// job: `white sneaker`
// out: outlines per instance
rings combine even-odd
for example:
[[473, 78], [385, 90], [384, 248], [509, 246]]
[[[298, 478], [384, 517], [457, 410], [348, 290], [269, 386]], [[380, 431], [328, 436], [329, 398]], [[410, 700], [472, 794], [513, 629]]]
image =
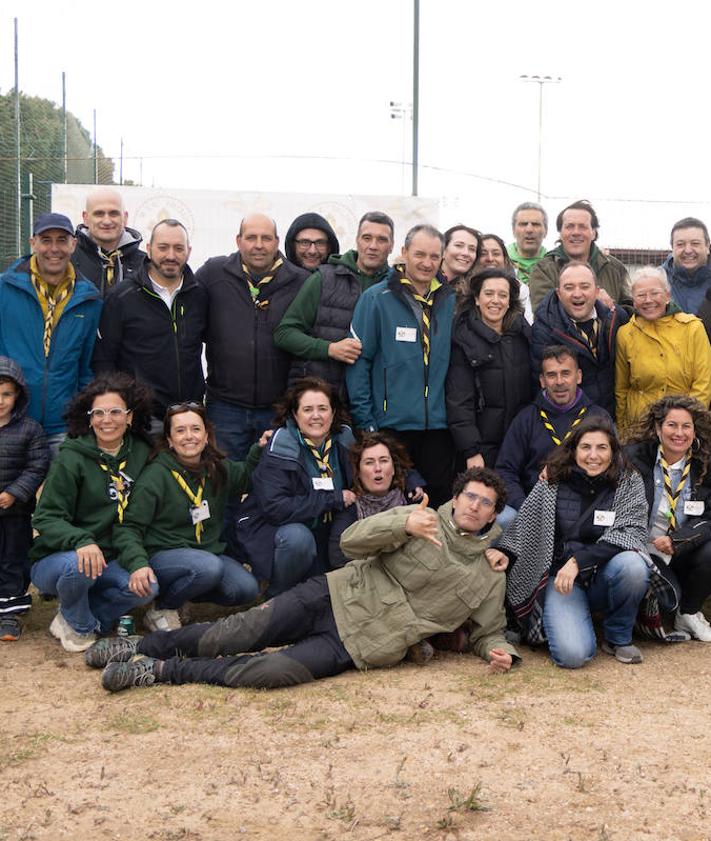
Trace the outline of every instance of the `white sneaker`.
[[681, 614], [677, 612], [674, 624], [677, 630], [687, 631], [695, 639], [706, 642], [711, 642], [711, 626], [701, 611], [695, 614]]
[[49, 633], [59, 640], [65, 650], [74, 653], [82, 652], [89, 648], [96, 640], [97, 638], [95, 633], [82, 634], [73, 629], [62, 615], [59, 609], [49, 627]]
[[169, 631], [176, 630], [183, 627], [177, 610], [165, 609], [157, 609], [152, 605], [145, 613], [143, 619], [144, 628], [150, 631]]

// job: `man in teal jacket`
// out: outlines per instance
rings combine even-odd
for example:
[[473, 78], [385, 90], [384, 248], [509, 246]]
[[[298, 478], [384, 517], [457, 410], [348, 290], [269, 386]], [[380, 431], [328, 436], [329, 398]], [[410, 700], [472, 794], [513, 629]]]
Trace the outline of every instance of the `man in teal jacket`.
[[30, 241], [32, 254], [19, 260], [0, 276], [0, 355], [10, 357], [22, 367], [30, 396], [28, 414], [42, 425], [46, 433], [51, 455], [55, 455], [64, 436], [63, 412], [70, 399], [92, 379], [91, 360], [102, 303], [99, 292], [90, 281], [76, 275], [71, 259], [76, 246], [73, 225], [63, 214], [46, 213], [36, 219]]
[[361, 354], [346, 374], [352, 417], [357, 427], [364, 430], [388, 430], [406, 446], [416, 468], [426, 480], [430, 497], [436, 508], [449, 498], [453, 465], [453, 446], [447, 423], [444, 392], [446, 375], [449, 364], [454, 297], [451, 287], [437, 279], [443, 248], [443, 235], [432, 226], [421, 224], [413, 227], [407, 234], [401, 256], [402, 264], [395, 266], [386, 279], [362, 293], [354, 312], [350, 334], [362, 344]]

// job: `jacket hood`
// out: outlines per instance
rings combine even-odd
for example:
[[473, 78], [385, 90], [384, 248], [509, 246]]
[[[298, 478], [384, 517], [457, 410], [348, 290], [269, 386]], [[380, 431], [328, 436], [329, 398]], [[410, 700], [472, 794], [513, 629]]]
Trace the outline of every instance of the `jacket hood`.
[[[60, 447], [60, 450], [73, 452], [87, 458], [97, 461], [110, 456], [104, 456], [98, 447], [93, 432], [73, 438], [66, 438]], [[132, 436], [130, 433], [125, 435], [123, 444], [116, 458], [121, 458], [128, 454], [132, 448]]]
[[[124, 255], [129, 252], [135, 251], [139, 248], [142, 241], [142, 235], [136, 230], [126, 226], [118, 246]], [[79, 247], [89, 251], [98, 251], [98, 245], [93, 241], [89, 235], [87, 226], [81, 223], [76, 230], [76, 235]]]
[[0, 377], [11, 378], [19, 388], [19, 392], [13, 410], [12, 417], [16, 419], [25, 415], [29, 400], [28, 389], [24, 377], [22, 369], [16, 362], [8, 357], [0, 356]]
[[333, 229], [326, 219], [318, 213], [306, 213], [299, 216], [293, 221], [288, 230], [285, 239], [285, 253], [288, 260], [296, 265], [300, 265], [297, 260], [296, 251], [294, 244], [294, 240], [299, 232], [307, 228], [312, 228], [322, 231], [326, 234], [329, 245], [329, 256], [339, 254], [340, 250], [339, 242]]

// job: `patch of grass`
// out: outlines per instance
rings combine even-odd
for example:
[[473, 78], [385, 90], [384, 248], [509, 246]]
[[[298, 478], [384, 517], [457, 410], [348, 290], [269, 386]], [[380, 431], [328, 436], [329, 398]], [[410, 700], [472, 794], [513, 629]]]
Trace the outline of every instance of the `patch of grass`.
[[159, 729], [161, 725], [156, 719], [143, 713], [140, 709], [122, 709], [119, 713], [109, 718], [107, 723], [109, 727], [122, 733], [131, 734], [143, 734], [155, 731]]
[[47, 743], [55, 738], [54, 734], [46, 732], [38, 732], [11, 739], [4, 739], [0, 747], [0, 768], [16, 766], [34, 758], [43, 752]]
[[451, 804], [448, 810], [449, 812], [460, 811], [466, 812], [469, 811], [480, 812], [489, 811], [489, 808], [481, 797], [482, 782], [480, 781], [472, 788], [467, 796], [464, 798], [456, 788], [448, 788], [448, 796]]

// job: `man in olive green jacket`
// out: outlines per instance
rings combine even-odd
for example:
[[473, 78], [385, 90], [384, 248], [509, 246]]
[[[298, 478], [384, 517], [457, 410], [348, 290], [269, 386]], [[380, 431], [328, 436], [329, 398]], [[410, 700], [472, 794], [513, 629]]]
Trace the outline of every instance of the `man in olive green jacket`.
[[[501, 530], [494, 522], [506, 499], [503, 481], [489, 469], [475, 467], [456, 479], [453, 498], [436, 512], [426, 508], [427, 499], [418, 507], [402, 506], [355, 522], [342, 536], [341, 545], [346, 556], [359, 558], [324, 576], [314, 577], [256, 608], [210, 623], [188, 626], [177, 631], [153, 633], [143, 638], [100, 639], [87, 653], [87, 664], [96, 667], [107, 665], [101, 682], [110, 691], [160, 682], [178, 684], [196, 682], [265, 688], [293, 685], [337, 674], [348, 669], [395, 665], [404, 658], [410, 647], [435, 634], [453, 632], [469, 619], [471, 628], [466, 648], [489, 662], [492, 672], [507, 672], [520, 655], [504, 638], [506, 620], [504, 608], [506, 556], [490, 546]], [[288, 646], [277, 652], [246, 655], [273, 646]], [[145, 656], [131, 660], [136, 653]]]

